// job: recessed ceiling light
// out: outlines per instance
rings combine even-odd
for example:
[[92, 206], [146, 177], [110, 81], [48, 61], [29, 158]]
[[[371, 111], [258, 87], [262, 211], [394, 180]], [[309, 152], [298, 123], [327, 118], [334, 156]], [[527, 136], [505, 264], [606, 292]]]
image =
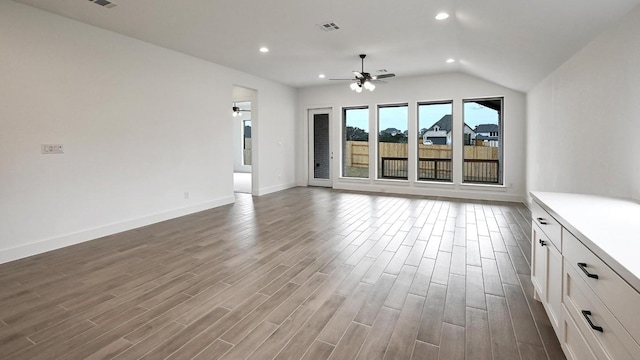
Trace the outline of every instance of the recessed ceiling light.
[[445, 61], [448, 63], [454, 63], [455, 61], [455, 59], [451, 58], [450, 58]]
[[435, 19], [440, 20], [444, 20], [448, 18], [449, 18], [449, 14], [445, 12], [441, 12], [436, 15]]
[[269, 49], [266, 47], [261, 47], [259, 50], [260, 52], [265, 53], [269, 52]]
[[325, 78], [325, 74], [319, 74], [318, 76], [320, 79], [324, 79]]

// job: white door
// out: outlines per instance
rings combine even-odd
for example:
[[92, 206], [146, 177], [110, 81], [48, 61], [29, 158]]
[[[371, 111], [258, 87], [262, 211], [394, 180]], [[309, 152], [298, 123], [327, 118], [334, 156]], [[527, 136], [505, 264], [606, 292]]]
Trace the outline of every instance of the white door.
[[309, 111], [309, 185], [316, 186], [332, 187], [332, 180], [331, 165], [333, 157], [330, 140], [331, 128], [330, 113], [332, 109], [315, 109]]

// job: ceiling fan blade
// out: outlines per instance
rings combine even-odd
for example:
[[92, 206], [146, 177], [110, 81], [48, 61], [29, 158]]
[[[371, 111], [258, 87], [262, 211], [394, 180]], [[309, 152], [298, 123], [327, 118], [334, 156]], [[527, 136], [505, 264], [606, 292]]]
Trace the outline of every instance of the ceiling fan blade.
[[383, 80], [375, 79], [376, 80], [371, 80], [372, 83], [377, 84], [385, 84], [389, 82]]
[[384, 74], [376, 75], [376, 79], [381, 79], [395, 77], [396, 75], [392, 73], [388, 73]]
[[355, 71], [353, 71], [353, 73], [356, 77], [357, 78], [363, 78], [364, 76], [361, 72]]

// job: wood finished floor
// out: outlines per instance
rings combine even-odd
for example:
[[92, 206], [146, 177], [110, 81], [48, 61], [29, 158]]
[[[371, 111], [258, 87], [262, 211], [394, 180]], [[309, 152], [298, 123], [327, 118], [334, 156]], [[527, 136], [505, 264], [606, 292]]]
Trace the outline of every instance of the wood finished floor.
[[524, 205], [353, 193], [317, 188], [296, 188], [257, 198], [237, 194], [237, 203], [17, 261], [0, 266], [0, 357], [4, 359], [445, 359], [565, 359], [542, 306], [534, 300], [530, 273], [530, 213]]

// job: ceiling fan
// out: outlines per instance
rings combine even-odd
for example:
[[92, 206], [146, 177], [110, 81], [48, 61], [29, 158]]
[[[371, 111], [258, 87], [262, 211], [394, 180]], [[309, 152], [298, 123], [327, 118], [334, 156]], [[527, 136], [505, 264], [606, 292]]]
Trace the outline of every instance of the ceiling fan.
[[240, 116], [241, 114], [241, 112], [249, 112], [252, 110], [248, 110], [240, 109], [237, 105], [236, 107], [236, 103], [233, 103], [233, 105], [232, 109], [233, 113], [232, 113], [234, 117]]
[[372, 92], [375, 88], [374, 82], [381, 82], [380, 79], [389, 78], [396, 76], [392, 73], [388, 73], [377, 75], [372, 75], [369, 73], [364, 71], [364, 60], [367, 54], [360, 54], [359, 56], [361, 60], [361, 71], [353, 71], [355, 78], [351, 79], [328, 79], [331, 80], [343, 80], [354, 81], [350, 86], [351, 89], [359, 93], [362, 92], [363, 87], [364, 88]]

